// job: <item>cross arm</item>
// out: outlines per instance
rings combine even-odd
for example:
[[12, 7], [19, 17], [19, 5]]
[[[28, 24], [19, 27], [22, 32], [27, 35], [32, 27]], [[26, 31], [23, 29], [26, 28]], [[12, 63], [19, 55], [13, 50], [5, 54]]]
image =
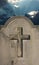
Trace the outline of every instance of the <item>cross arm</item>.
[[10, 40], [18, 40], [18, 36], [15, 34], [13, 34], [9, 36]]
[[24, 40], [30, 40], [30, 35], [23, 35], [22, 38]]

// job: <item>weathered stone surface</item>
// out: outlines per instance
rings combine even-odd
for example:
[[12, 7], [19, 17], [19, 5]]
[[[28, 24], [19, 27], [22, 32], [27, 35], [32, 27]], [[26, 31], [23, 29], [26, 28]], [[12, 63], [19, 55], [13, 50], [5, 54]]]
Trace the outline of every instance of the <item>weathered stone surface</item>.
[[[25, 17], [11, 17], [4, 26], [4, 27], [1, 29], [2, 33], [0, 32], [0, 48], [2, 48], [0, 49], [0, 54], [1, 54], [0, 57], [1, 57], [2, 54], [2, 60], [4, 61], [2, 63], [3, 65], [39, 65], [39, 29], [34, 26], [31, 21], [28, 18]], [[23, 30], [21, 34], [21, 29], [20, 28], [23, 28]], [[27, 36], [30, 35], [30, 38], [29, 39], [27, 39], [28, 37]], [[24, 40], [21, 42], [21, 39]], [[23, 55], [21, 56], [21, 52]], [[23, 46], [21, 45], [22, 42]], [[19, 28], [19, 30], [17, 30]], [[20, 31], [19, 30], [20, 30]], [[24, 36], [23, 36], [24, 35]], [[18, 41], [18, 42], [17, 42]]]

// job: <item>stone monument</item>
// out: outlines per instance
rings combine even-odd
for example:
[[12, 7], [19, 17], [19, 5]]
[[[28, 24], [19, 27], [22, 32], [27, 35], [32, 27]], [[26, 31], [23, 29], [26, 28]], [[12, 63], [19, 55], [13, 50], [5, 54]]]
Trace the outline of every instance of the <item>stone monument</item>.
[[[16, 16], [16, 17], [12, 17], [6, 22], [5, 25], [1, 28], [1, 30], [0, 30], [2, 33], [0, 33], [0, 35], [3, 35], [4, 37], [2, 37], [2, 40], [0, 40], [1, 43], [0, 44], [2, 44], [0, 48], [5, 49], [4, 51], [2, 51], [3, 53], [2, 54], [4, 54], [3, 58], [5, 61], [2, 62], [6, 65], [39, 65], [39, 26], [36, 26], [32, 23], [31, 20], [28, 19], [27, 17], [24, 17], [24, 16]], [[5, 41], [3, 42], [2, 40], [3, 40], [3, 38], [4, 38]], [[1, 36], [0, 37], [1, 38]], [[2, 45], [4, 45], [2, 46]], [[3, 46], [4, 46], [4, 47]], [[5, 63], [6, 63], [6, 64]]]

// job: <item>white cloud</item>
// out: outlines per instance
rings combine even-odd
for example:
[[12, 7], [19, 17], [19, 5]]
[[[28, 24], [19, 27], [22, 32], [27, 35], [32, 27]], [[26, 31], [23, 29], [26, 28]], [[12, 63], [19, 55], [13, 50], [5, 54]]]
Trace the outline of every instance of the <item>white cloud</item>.
[[19, 6], [18, 5], [14, 5], [14, 7], [19, 8]]
[[8, 2], [12, 3], [16, 3], [21, 1], [23, 0], [8, 0]]

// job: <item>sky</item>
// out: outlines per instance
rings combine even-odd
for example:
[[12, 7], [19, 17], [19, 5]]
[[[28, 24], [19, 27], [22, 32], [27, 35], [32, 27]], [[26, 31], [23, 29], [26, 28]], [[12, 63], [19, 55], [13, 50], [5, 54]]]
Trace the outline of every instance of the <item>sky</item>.
[[2, 25], [12, 16], [25, 16], [25, 14], [31, 11], [35, 11], [33, 10], [38, 11], [39, 11], [39, 0], [22, 0], [14, 2], [12, 1], [14, 0], [0, 0], [0, 25]]

